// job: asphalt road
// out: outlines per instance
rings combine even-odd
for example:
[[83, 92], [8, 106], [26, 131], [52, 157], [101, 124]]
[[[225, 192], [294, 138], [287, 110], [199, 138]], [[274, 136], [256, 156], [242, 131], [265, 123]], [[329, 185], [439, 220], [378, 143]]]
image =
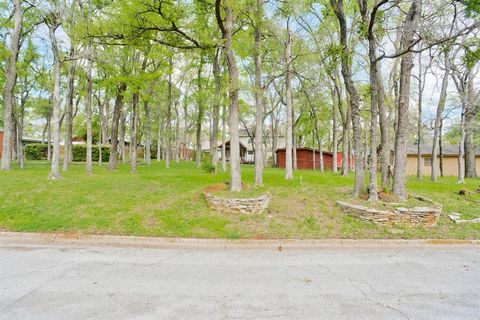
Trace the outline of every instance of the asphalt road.
[[9, 243], [0, 245], [0, 319], [252, 319], [480, 319], [480, 249], [471, 247], [435, 248], [318, 249], [313, 250], [233, 249], [188, 250], [176, 249], [142, 249], [136, 248], [29, 245]]

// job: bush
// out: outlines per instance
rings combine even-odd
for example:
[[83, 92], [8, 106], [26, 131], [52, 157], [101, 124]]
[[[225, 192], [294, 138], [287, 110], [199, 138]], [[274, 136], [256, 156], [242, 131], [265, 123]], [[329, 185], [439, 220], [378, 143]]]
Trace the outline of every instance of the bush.
[[[74, 162], [85, 162], [86, 160], [86, 145], [73, 145], [72, 149], [73, 159]], [[92, 148], [92, 161], [99, 161], [99, 149], [98, 145], [93, 145]], [[108, 147], [102, 147], [102, 161], [108, 161], [110, 152], [110, 148]]]
[[33, 144], [29, 144], [25, 145], [24, 150], [25, 158], [28, 160], [46, 160], [47, 158], [48, 148], [47, 144], [35, 143], [31, 143]]
[[208, 173], [210, 173], [214, 172], [214, 168], [213, 166], [211, 157], [209, 153], [202, 153], [201, 156], [201, 168]]

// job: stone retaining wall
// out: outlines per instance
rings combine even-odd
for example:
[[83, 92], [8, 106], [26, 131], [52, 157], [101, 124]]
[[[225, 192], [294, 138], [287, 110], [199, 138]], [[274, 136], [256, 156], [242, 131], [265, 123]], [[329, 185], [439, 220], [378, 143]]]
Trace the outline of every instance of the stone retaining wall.
[[268, 195], [263, 195], [258, 197], [252, 198], [241, 198], [233, 199], [217, 197], [212, 194], [208, 192], [204, 192], [205, 199], [211, 208], [216, 211], [223, 212], [236, 212], [244, 214], [254, 214], [263, 213], [268, 207], [271, 197]]
[[414, 196], [418, 199], [427, 202], [431, 202], [432, 206], [430, 207], [423, 207], [405, 208], [401, 207], [394, 209], [382, 210], [370, 208], [360, 205], [356, 205], [341, 201], [337, 201], [337, 205], [341, 207], [346, 214], [359, 218], [361, 220], [371, 222], [380, 225], [391, 225], [395, 223], [416, 226], [435, 226], [438, 222], [442, 209], [441, 205], [435, 203], [425, 198], [418, 196]]

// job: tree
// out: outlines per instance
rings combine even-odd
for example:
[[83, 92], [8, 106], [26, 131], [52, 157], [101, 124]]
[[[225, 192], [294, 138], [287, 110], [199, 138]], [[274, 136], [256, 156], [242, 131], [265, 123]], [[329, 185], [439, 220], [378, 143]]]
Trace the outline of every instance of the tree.
[[342, 69], [342, 74], [349, 97], [353, 134], [355, 161], [355, 176], [353, 196], [357, 197], [364, 192], [364, 179], [363, 156], [362, 130], [360, 116], [360, 106], [358, 93], [353, 81], [350, 62], [350, 52], [348, 48], [347, 37], [347, 27], [345, 14], [343, 0], [330, 0], [331, 5], [337, 18], [340, 30], [339, 38], [342, 51], [341, 59]]
[[257, 0], [255, 10], [255, 26], [254, 35], [255, 47], [254, 51], [255, 69], [255, 97], [256, 107], [255, 124], [256, 122], [255, 131], [255, 161], [254, 184], [261, 187], [263, 184], [264, 152], [263, 143], [264, 107], [264, 93], [262, 81], [262, 59], [261, 55], [262, 45], [263, 11], [264, 0]]
[[221, 31], [224, 42], [224, 52], [227, 64], [229, 79], [229, 106], [230, 120], [229, 124], [230, 130], [230, 191], [236, 192], [242, 190], [240, 163], [239, 128], [239, 122], [238, 118], [239, 114], [238, 93], [238, 71], [232, 45], [234, 17], [233, 7], [231, 1], [225, 1], [223, 4], [223, 12], [225, 15], [225, 24], [223, 20], [221, 7], [222, 5], [222, 0], [216, 0], [215, 5], [215, 11], [217, 23]]
[[51, 11], [45, 18], [45, 22], [48, 26], [54, 62], [54, 83], [52, 99], [53, 108], [52, 117], [52, 126], [53, 128], [52, 133], [53, 151], [49, 179], [55, 180], [61, 178], [60, 173], [60, 99], [61, 63], [62, 65], [57, 40], [56, 31], [60, 25], [60, 19], [59, 8], [55, 8], [55, 11]]
[[[408, 127], [408, 112], [410, 93], [410, 85], [411, 71], [413, 67], [413, 53], [409, 51], [401, 56], [400, 82], [399, 99], [397, 115], [398, 122], [395, 141], [394, 175], [393, 194], [401, 200], [405, 200], [407, 195], [405, 183], [406, 175], [406, 150]], [[420, 20], [422, 9], [422, 4], [421, 0], [413, 0], [403, 25], [403, 31], [401, 43], [401, 50], [404, 51], [412, 47], [415, 42], [415, 34]]]
[[292, 65], [291, 44], [290, 19], [288, 16], [287, 21], [287, 38], [285, 48], [285, 70], [286, 68], [285, 77], [285, 89], [286, 111], [286, 125], [285, 164], [285, 179], [293, 179], [293, 160], [292, 158], [294, 150], [293, 149], [293, 133], [292, 129], [293, 125], [293, 109], [292, 104], [291, 81], [291, 69]]
[[1, 163], [1, 169], [5, 171], [10, 170], [11, 152], [10, 144], [11, 140], [12, 124], [12, 116], [14, 100], [14, 93], [17, 77], [17, 64], [20, 48], [20, 41], [22, 30], [23, 12], [22, 1], [18, 0], [14, 0], [14, 9], [13, 13], [14, 21], [14, 26], [10, 43], [10, 54], [8, 61], [6, 76], [6, 79], [3, 91], [4, 101], [4, 128], [5, 128], [3, 140], [3, 149]]

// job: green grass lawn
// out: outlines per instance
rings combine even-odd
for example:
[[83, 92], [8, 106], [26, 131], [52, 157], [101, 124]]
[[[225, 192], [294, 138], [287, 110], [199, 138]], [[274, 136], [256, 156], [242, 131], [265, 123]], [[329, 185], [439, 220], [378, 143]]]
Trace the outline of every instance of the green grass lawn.
[[[117, 172], [108, 172], [105, 167], [95, 166], [93, 176], [85, 176], [83, 164], [74, 164], [68, 173], [63, 173], [63, 179], [56, 181], [47, 180], [48, 164], [28, 163], [24, 170], [16, 169], [9, 172], [0, 172], [0, 230], [40, 232], [54, 232], [178, 237], [225, 238], [456, 238], [466, 239], [480, 238], [480, 225], [455, 225], [448, 220], [445, 213], [452, 211], [460, 212], [466, 218], [480, 217], [479, 204], [456, 194], [461, 189], [475, 190], [480, 184], [480, 179], [470, 180], [464, 185], [457, 185], [454, 177], [441, 179], [435, 184], [426, 178], [421, 182], [411, 177], [408, 184], [409, 191], [428, 197], [443, 204], [444, 210], [439, 225], [430, 229], [396, 226], [392, 228], [380, 227], [345, 216], [335, 205], [335, 200], [348, 199], [353, 183], [353, 176], [343, 177], [336, 174], [307, 171], [294, 171], [294, 180], [288, 181], [283, 180], [283, 170], [267, 168], [264, 177], [265, 185], [263, 189], [273, 196], [268, 212], [260, 215], [243, 215], [211, 212], [203, 198], [202, 191], [206, 186], [228, 180], [228, 174], [222, 173], [214, 176], [194, 167], [193, 163], [172, 163], [170, 169], [165, 169], [162, 163], [154, 163], [150, 166], [139, 165], [137, 176], [129, 174], [129, 165], [122, 165]], [[253, 180], [253, 166], [242, 166], [243, 181], [250, 184]]]

